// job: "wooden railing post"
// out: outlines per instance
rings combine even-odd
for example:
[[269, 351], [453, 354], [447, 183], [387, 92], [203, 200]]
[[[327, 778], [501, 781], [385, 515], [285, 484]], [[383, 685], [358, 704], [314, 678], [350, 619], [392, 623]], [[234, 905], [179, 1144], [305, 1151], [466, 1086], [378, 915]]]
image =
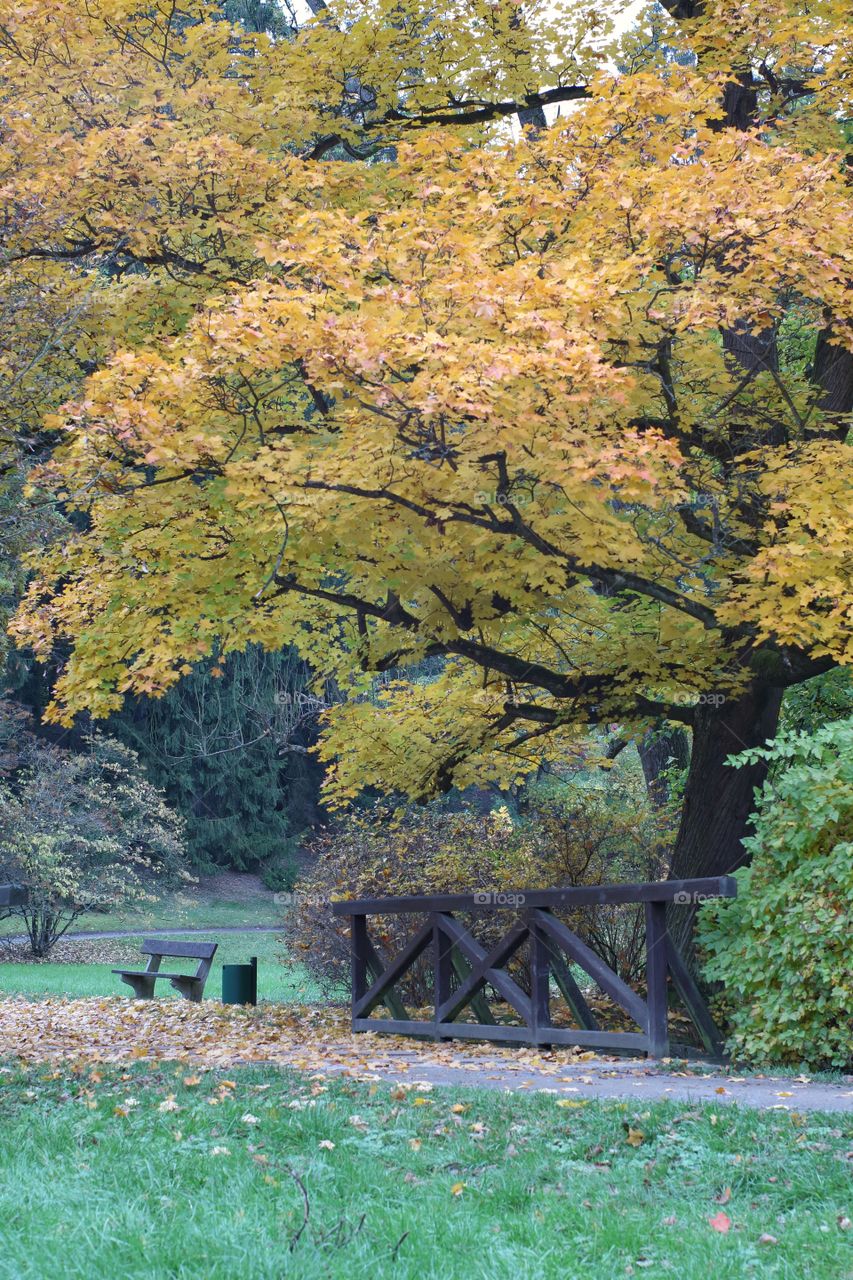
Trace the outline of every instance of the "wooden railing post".
[[351, 983], [353, 1018], [356, 1004], [365, 994], [368, 988], [368, 976], [369, 942], [367, 932], [366, 914], [356, 914], [351, 917]]
[[533, 1042], [538, 1045], [549, 1043], [547, 1032], [551, 1022], [550, 1013], [550, 957], [543, 931], [532, 919], [528, 917], [531, 1003], [531, 1029]]
[[430, 916], [433, 928], [434, 1009], [434, 1039], [441, 1039], [439, 1032], [439, 1009], [449, 999], [451, 994], [452, 956], [453, 942], [440, 927], [438, 913], [433, 912]]
[[667, 989], [668, 957], [668, 939], [665, 903], [652, 901], [645, 904], [646, 929], [646, 964], [649, 1052], [650, 1056], [659, 1058], [669, 1056], [668, 1008]]

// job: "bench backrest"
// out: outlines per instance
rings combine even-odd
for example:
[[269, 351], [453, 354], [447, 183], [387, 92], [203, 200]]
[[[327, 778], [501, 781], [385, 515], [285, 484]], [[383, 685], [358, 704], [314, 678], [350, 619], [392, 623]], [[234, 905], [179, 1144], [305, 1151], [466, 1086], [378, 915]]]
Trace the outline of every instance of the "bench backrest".
[[141, 949], [143, 954], [188, 958], [203, 960], [208, 960], [212, 959], [218, 947], [218, 943], [193, 942], [165, 939], [144, 939]]

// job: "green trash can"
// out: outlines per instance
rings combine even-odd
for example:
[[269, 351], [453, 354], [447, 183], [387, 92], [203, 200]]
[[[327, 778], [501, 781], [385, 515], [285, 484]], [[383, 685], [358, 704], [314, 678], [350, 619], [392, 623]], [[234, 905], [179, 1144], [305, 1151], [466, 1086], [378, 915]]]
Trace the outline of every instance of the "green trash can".
[[248, 964], [224, 964], [222, 970], [222, 1003], [247, 1005], [257, 1005], [257, 957], [251, 957]]

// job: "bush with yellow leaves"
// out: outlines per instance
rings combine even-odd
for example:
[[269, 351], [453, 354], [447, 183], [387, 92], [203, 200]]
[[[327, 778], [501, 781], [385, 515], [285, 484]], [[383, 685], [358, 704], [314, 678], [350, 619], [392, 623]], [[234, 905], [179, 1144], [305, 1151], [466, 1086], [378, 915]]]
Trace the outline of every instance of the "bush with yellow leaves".
[[[336, 899], [446, 893], [499, 893], [665, 876], [669, 836], [668, 815], [649, 804], [637, 771], [624, 769], [570, 786], [561, 780], [527, 789], [521, 816], [502, 806], [484, 814], [468, 807], [456, 812], [438, 804], [395, 811], [379, 805], [369, 811], [356, 811], [314, 840], [312, 869], [297, 883], [288, 934], [292, 956], [306, 964], [331, 992], [345, 989], [349, 967], [348, 919], [332, 915], [331, 903]], [[584, 909], [560, 915], [627, 981], [636, 981], [642, 973], [644, 931], [641, 913], [629, 907]], [[423, 921], [420, 917], [397, 914], [370, 918], [371, 939], [382, 960], [390, 960]], [[511, 910], [459, 914], [485, 947], [496, 941], [511, 923]], [[432, 1000], [431, 957], [425, 954], [401, 985], [401, 997], [420, 1008]], [[524, 986], [524, 964], [519, 958], [510, 970]]]

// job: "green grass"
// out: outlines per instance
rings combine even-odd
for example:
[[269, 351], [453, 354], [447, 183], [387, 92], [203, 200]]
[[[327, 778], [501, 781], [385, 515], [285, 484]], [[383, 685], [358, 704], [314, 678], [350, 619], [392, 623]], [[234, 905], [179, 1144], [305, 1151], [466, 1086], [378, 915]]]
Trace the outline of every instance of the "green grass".
[[[282, 935], [259, 933], [237, 935], [221, 934], [218, 938], [213, 927], [210, 940], [218, 940], [219, 946], [205, 989], [206, 998], [220, 999], [222, 991], [221, 971], [223, 963], [246, 963], [253, 954], [259, 958], [258, 989], [259, 999], [303, 1003], [319, 1002], [325, 998], [310, 974], [302, 965], [283, 965], [281, 957], [286, 947]], [[144, 968], [147, 958], [140, 955], [132, 962], [66, 964], [43, 962], [30, 964], [0, 963], [0, 995], [87, 997], [114, 994], [133, 995], [131, 988], [110, 971], [113, 967]], [[158, 983], [157, 996], [180, 998], [169, 982]], [[194, 972], [197, 961], [174, 961], [178, 971]], [[125, 956], [135, 951], [137, 944], [133, 939], [121, 942]], [[161, 966], [174, 972], [171, 960]]]
[[[118, 911], [91, 912], [79, 917], [73, 925], [73, 933], [92, 931], [100, 932], [134, 930], [275, 924], [282, 920], [284, 912], [268, 895], [250, 896], [236, 900], [227, 900], [217, 893], [197, 887], [164, 895], [158, 901]], [[18, 935], [24, 932], [21, 920], [13, 915], [0, 920], [0, 935]]]
[[[229, 1071], [234, 1087], [222, 1087], [223, 1074], [161, 1064], [64, 1074], [7, 1067], [0, 1077], [0, 1276], [28, 1280], [121, 1276], [127, 1280], [381, 1277], [421, 1280], [609, 1280], [628, 1275], [671, 1276], [683, 1280], [741, 1280], [749, 1276], [835, 1280], [853, 1276], [853, 1232], [838, 1225], [851, 1216], [851, 1123], [844, 1117], [706, 1107], [591, 1103], [559, 1109], [552, 1095], [524, 1097], [475, 1090], [409, 1091], [337, 1081], [326, 1087], [270, 1068]], [[708, 1221], [722, 1211], [732, 1220], [723, 1236]], [[636, 1147], [628, 1143], [628, 1126], [643, 1135]], [[778, 1243], [758, 1243], [765, 1232]]]

